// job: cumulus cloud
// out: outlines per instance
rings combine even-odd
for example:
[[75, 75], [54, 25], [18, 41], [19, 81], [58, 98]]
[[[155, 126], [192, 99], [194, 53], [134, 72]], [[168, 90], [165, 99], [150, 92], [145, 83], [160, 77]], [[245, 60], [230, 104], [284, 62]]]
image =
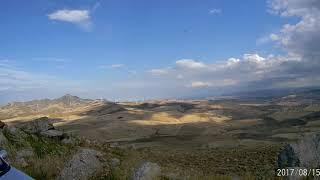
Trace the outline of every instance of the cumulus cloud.
[[[269, 0], [269, 10], [275, 15], [285, 19], [290, 17], [294, 17], [298, 20], [294, 23], [286, 23], [277, 31], [271, 32], [267, 35], [261, 38], [257, 43], [262, 43], [271, 42], [284, 49], [286, 53], [279, 55], [263, 55], [256, 53], [246, 53], [239, 57], [231, 57], [221, 61], [214, 60], [205, 62], [200, 59], [177, 59], [173, 67], [158, 67], [153, 69], [147, 70], [143, 77], [137, 75], [137, 79], [131, 79], [126, 82], [121, 82], [125, 87], [119, 86], [121, 90], [131, 89], [125, 93], [138, 97], [139, 95], [153, 97], [166, 97], [189, 96], [191, 95], [200, 96], [204, 93], [211, 95], [216, 92], [243, 91], [271, 88], [291, 88], [311, 86], [320, 86], [320, 65], [319, 61], [320, 53], [320, 0]], [[208, 13], [215, 14], [221, 13], [220, 9], [213, 9]], [[135, 92], [137, 94], [129, 94]]]
[[88, 10], [75, 10], [61, 9], [63, 10], [58, 10], [47, 15], [50, 20], [61, 21], [62, 21], [75, 24], [80, 26], [88, 30], [90, 29], [92, 25], [90, 15], [90, 11]]
[[183, 88], [200, 89], [208, 89], [214, 91], [218, 88], [223, 91], [228, 90], [249, 90], [271, 88], [291, 88], [311, 86], [320, 86], [320, 65], [319, 61], [320, 53], [320, 1], [316, 0], [271, 0], [269, 4], [273, 14], [285, 17], [283, 18], [294, 16], [299, 18], [295, 24], [284, 24], [282, 28], [277, 32], [273, 32], [266, 36], [261, 41], [275, 42], [280, 47], [286, 50], [287, 54], [279, 55], [269, 55], [265, 56], [255, 53], [247, 53], [240, 57], [233, 57], [219, 62], [212, 60], [212, 63], [205, 63], [200, 60], [188, 59], [177, 60], [174, 67], [170, 69], [164, 68], [155, 69], [150, 71], [155, 75], [162, 77], [163, 86], [171, 86], [174, 84], [180, 92], [187, 91]]
[[[320, 85], [320, 73], [310, 66], [306, 64], [302, 56], [295, 54], [280, 55], [276, 56], [272, 55], [264, 56], [254, 53], [248, 53], [239, 58], [230, 58], [223, 61], [211, 61], [214, 63], [207, 63], [197, 60], [180, 60], [176, 61], [176, 66], [169, 69], [167, 68], [153, 70], [153, 75], [157, 75], [157, 78], [162, 77], [162, 79], [158, 80], [159, 86], [168, 87], [173, 94], [180, 95], [184, 92], [187, 94], [200, 93], [199, 89], [206, 89], [213, 94], [218, 91], [222, 92], [235, 91], [245, 91], [258, 89], [281, 88], [291, 88]], [[145, 81], [147, 84], [154, 81], [151, 77]], [[169, 88], [174, 85], [176, 89], [171, 89]], [[189, 87], [190, 91], [187, 90]]]
[[319, 58], [320, 54], [320, 2], [319, 0], [273, 0], [268, 2], [273, 13], [284, 17], [297, 17], [301, 20], [294, 24], [286, 24], [276, 33], [271, 34], [270, 37], [273, 41], [277, 42], [281, 47], [285, 48], [288, 52], [293, 53], [299, 54], [307, 58]]

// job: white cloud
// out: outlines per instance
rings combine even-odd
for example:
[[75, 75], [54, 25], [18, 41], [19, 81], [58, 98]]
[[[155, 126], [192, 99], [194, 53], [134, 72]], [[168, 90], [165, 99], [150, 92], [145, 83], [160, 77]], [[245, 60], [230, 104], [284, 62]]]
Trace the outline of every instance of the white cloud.
[[184, 68], [197, 69], [201, 68], [205, 68], [207, 66], [204, 63], [195, 61], [196, 60], [188, 59], [182, 59], [177, 61], [176, 60], [176, 65], [179, 67]]
[[269, 37], [272, 41], [276, 41], [280, 39], [279, 38], [278, 35], [272, 33], [272, 35], [271, 33]]
[[220, 9], [210, 9], [209, 12], [209, 14], [219, 14], [223, 11]]
[[285, 17], [297, 17], [301, 20], [294, 24], [287, 24], [283, 25], [281, 29], [276, 33], [271, 34], [270, 38], [290, 53], [294, 53], [299, 54], [307, 58], [314, 57], [320, 57], [320, 1], [318, 0], [270, 0], [269, 2], [271, 10], [275, 14]]
[[[260, 42], [274, 42], [280, 47], [286, 50], [287, 54], [281, 55], [269, 55], [263, 56], [257, 53], [245, 54], [240, 57], [232, 57], [218, 62], [213, 59], [211, 62], [202, 62], [201, 60], [187, 59], [181, 59], [176, 61], [174, 67], [167, 68], [157, 67], [146, 72], [156, 76], [145, 75], [141, 76], [137, 75], [126, 82], [121, 81], [117, 87], [111, 89], [108, 82], [108, 87], [100, 87], [105, 91], [112, 89], [112, 91], [118, 93], [119, 97], [133, 97], [138, 99], [142, 97], [178, 97], [194, 95], [203, 97], [201, 93], [205, 92], [215, 93], [216, 91], [225, 92], [232, 90], [237, 91], [261, 89], [266, 88], [281, 88], [311, 86], [320, 86], [320, 65], [319, 61], [320, 53], [320, 0], [269, 0], [270, 6], [274, 14], [285, 17], [294, 16], [298, 22], [283, 25], [278, 31], [270, 32], [270, 34], [262, 38]], [[5, 91], [29, 88], [51, 86], [57, 82], [54, 79], [38, 74], [18, 70], [7, 65], [5, 61], [0, 61], [0, 92]], [[87, 11], [87, 16], [77, 19], [72, 17], [62, 18], [56, 15], [55, 20], [64, 21], [76, 24], [82, 24], [82, 22], [90, 22], [90, 15]], [[119, 64], [100, 66], [103, 68], [120, 68], [124, 66]], [[218, 12], [212, 11], [213, 15]], [[123, 70], [127, 70], [126, 66]]]
[[[314, 74], [306, 75], [306, 69], [305, 62], [301, 60], [301, 56], [294, 54], [282, 55], [284, 56], [274, 55], [262, 56], [256, 53], [250, 54], [248, 53], [239, 58], [232, 57], [223, 61], [213, 61], [213, 63], [205, 63], [198, 60], [185, 59], [176, 61], [176, 66], [168, 69], [168, 68], [150, 70], [149, 72], [159, 75], [166, 75], [164, 76], [158, 76], [157, 80], [159, 87], [167, 87], [167, 90], [176, 95], [181, 95], [182, 92], [194, 94], [198, 92], [191, 90], [191, 92], [186, 89], [194, 89], [198, 90], [203, 89], [211, 89], [210, 92], [214, 93], [217, 89], [225, 91], [235, 89], [240, 90], [248, 90], [248, 86], [252, 90], [262, 88], [278, 88], [280, 83], [282, 83], [288, 87], [296, 86], [294, 82], [301, 82], [301, 77], [310, 84], [314, 78], [312, 77]], [[143, 81], [147, 84], [155, 81], [152, 77], [148, 77]], [[319, 76], [317, 72], [313, 71], [315, 73]], [[316, 81], [315, 84], [320, 82]], [[174, 89], [170, 87], [176, 87]]]
[[62, 21], [72, 23], [80, 26], [86, 29], [90, 29], [92, 24], [91, 21], [90, 14], [89, 10], [72, 10], [64, 9], [62, 10], [58, 10], [47, 15], [50, 20]]
[[153, 75], [157, 76], [161, 75], [165, 75], [168, 74], [168, 69], [152, 69], [147, 72], [151, 73]]
[[229, 58], [227, 61], [227, 66], [230, 66], [238, 64], [240, 61], [240, 59], [234, 58]]
[[120, 68], [124, 67], [124, 64], [113, 64], [109, 67], [114, 68]]
[[123, 64], [112, 64], [110, 65], [103, 65], [99, 66], [100, 68], [105, 69], [118, 69], [123, 68], [126, 66]]
[[244, 54], [243, 57], [243, 59], [251, 62], [260, 62], [266, 59], [262, 57], [257, 54]]
[[208, 87], [212, 86], [212, 84], [208, 82], [198, 81], [194, 81], [191, 83], [191, 87], [196, 88]]

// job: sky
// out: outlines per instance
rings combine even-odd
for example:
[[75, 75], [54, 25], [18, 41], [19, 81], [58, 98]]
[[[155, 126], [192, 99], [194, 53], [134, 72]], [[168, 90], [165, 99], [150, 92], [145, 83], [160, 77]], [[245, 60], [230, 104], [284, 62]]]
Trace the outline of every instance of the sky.
[[250, 0], [244, 1], [222, 0], [165, 0], [161, 1], [151, 0], [59, 0], [31, 0], [27, 1], [13, 0], [0, 1], [0, 103], [45, 98], [54, 98], [68, 93], [87, 98], [105, 98], [111, 100], [130, 100], [164, 98], [178, 98], [211, 96], [231, 92], [270, 88], [292, 88], [312, 86], [318, 86], [320, 81], [319, 63], [320, 47], [320, 0]]

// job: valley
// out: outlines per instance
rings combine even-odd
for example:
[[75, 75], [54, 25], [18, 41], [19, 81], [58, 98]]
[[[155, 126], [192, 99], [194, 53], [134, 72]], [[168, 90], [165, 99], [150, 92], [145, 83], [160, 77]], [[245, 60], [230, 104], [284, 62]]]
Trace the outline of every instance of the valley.
[[77, 137], [85, 139], [104, 151], [114, 153], [121, 159], [121, 165], [116, 171], [119, 177], [129, 177], [132, 169], [136, 164], [147, 160], [159, 164], [165, 173], [162, 177], [194, 177], [239, 176], [263, 176], [267, 175], [272, 176], [277, 165], [277, 155], [285, 143], [295, 142], [305, 135], [316, 134], [320, 129], [320, 106], [317, 94], [303, 93], [295, 95], [260, 99], [248, 99], [242, 98], [211, 100], [159, 100], [139, 102], [126, 102], [116, 103], [103, 100], [89, 100], [70, 95], [66, 95], [60, 98], [52, 100], [40, 100], [22, 103], [11, 103], [1, 108], [0, 113], [1, 121], [9, 125], [15, 125], [44, 116], [48, 117], [57, 129]]

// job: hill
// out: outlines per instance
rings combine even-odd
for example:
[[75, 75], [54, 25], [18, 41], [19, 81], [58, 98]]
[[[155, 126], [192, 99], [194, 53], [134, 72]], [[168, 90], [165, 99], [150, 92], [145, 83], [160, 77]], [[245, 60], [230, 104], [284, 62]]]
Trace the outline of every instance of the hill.
[[96, 102], [107, 102], [105, 101], [100, 101], [87, 99], [83, 99], [76, 96], [73, 96], [69, 94], [67, 94], [59, 98], [53, 99], [45, 99], [35, 100], [24, 102], [16, 102], [8, 103], [7, 105], [0, 107], [0, 120], [22, 116], [27, 116], [44, 114], [49, 115], [56, 115], [66, 113], [68, 112], [77, 110], [79, 108], [84, 107]]

